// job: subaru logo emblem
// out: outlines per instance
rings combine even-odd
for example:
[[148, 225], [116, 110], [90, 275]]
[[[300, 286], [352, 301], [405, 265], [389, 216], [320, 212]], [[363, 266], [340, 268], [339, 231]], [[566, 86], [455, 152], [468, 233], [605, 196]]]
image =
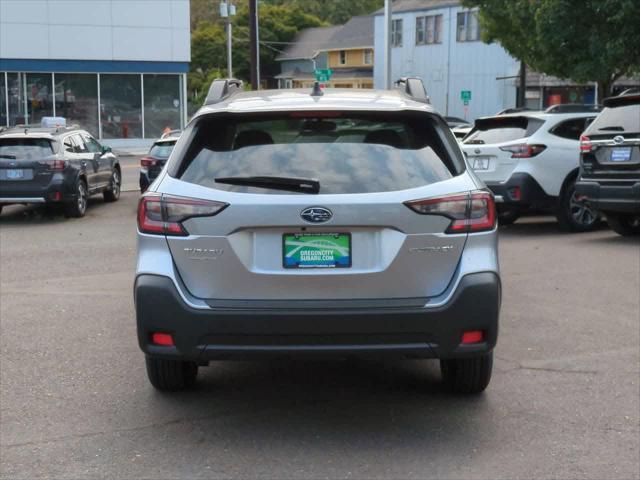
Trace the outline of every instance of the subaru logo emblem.
[[613, 140], [615, 144], [623, 144], [625, 140], [624, 136], [618, 135], [614, 137]]
[[322, 207], [310, 207], [305, 209], [301, 213], [301, 218], [307, 222], [312, 223], [323, 223], [329, 221], [332, 217], [332, 213], [329, 209]]

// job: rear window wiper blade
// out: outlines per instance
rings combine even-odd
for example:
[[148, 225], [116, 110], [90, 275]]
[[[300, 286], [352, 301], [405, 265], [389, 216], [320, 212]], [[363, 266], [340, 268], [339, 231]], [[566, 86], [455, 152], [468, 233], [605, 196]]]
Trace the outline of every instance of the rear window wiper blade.
[[16, 156], [12, 155], [4, 154], [0, 154], [0, 158], [11, 159], [16, 159]]
[[320, 190], [320, 184], [318, 180], [314, 179], [288, 177], [268, 176], [239, 176], [237, 177], [219, 177], [214, 179], [215, 183], [220, 183], [233, 185], [248, 186], [263, 188], [305, 193], [314, 194], [318, 194]]
[[605, 126], [607, 127], [602, 127], [597, 130], [602, 131], [608, 130], [611, 131], [624, 131], [624, 128], [621, 126]]

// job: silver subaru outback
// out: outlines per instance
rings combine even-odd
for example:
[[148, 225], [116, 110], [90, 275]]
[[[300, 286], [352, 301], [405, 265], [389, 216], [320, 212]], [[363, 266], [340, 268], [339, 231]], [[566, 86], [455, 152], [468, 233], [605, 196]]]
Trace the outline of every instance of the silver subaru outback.
[[394, 90], [306, 90], [244, 91], [237, 80], [214, 81], [205, 103], [180, 137], [163, 172], [140, 199], [138, 214], [138, 256], [134, 290], [139, 345], [144, 352], [149, 380], [156, 389], [175, 390], [194, 385], [199, 367], [216, 360], [298, 356], [386, 356], [439, 359], [444, 382], [456, 393], [483, 392], [490, 380], [501, 298], [494, 197], [468, 167], [455, 139], [443, 118], [431, 106], [419, 79], [402, 79]]

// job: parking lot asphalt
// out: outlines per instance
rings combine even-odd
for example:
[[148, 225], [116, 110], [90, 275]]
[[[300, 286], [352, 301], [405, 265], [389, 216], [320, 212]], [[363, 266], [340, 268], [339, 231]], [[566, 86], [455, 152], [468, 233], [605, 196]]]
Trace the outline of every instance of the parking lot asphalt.
[[[135, 257], [135, 213], [138, 193], [126, 191], [115, 205], [93, 200], [84, 219], [68, 219], [59, 213], [19, 206], [6, 207], [0, 218], [0, 478], [493, 478], [560, 478], [627, 479], [640, 477], [640, 245], [637, 239], [623, 238], [604, 228], [588, 234], [563, 235], [551, 217], [532, 217], [500, 230], [500, 247], [504, 296], [493, 380], [484, 395], [460, 398], [442, 390], [436, 361], [379, 362], [375, 361], [221, 363], [202, 369], [197, 389], [177, 394], [158, 394], [147, 382], [142, 352], [137, 347], [132, 291]], [[136, 168], [125, 169], [125, 185], [135, 185]]]

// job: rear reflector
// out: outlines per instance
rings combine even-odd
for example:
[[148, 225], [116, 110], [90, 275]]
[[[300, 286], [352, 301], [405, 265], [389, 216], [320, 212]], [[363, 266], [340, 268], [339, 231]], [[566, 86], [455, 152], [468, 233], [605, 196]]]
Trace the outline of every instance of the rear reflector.
[[456, 194], [449, 196], [404, 202], [406, 206], [418, 213], [424, 215], [439, 215], [449, 217], [452, 221], [445, 233], [460, 233], [477, 232], [493, 230], [496, 224], [496, 212], [494, 198], [491, 193], [484, 191], [476, 191], [463, 194]]
[[483, 342], [484, 338], [484, 333], [480, 330], [473, 330], [471, 331], [465, 331], [462, 336], [461, 344], [471, 344]]
[[161, 346], [173, 346], [174, 342], [171, 334], [164, 333], [160, 333], [156, 332], [152, 333], [151, 340], [153, 344]]
[[141, 233], [176, 236], [187, 236], [190, 235], [181, 223], [191, 218], [213, 216], [222, 211], [228, 204], [221, 202], [163, 195], [156, 193], [147, 193], [140, 198], [138, 209], [138, 228]]

